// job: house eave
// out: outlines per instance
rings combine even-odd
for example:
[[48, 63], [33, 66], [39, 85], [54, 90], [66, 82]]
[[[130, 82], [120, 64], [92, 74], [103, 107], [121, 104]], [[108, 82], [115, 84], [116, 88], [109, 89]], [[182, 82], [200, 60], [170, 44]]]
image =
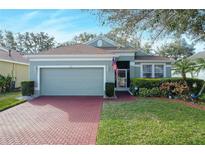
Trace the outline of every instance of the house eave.
[[5, 62], [18, 64], [23, 65], [30, 65], [27, 63], [21, 62], [9, 60], [4, 59], [0, 59], [0, 61]]
[[171, 60], [135, 60], [135, 62], [141, 62], [144, 63], [142, 62], [146, 63], [157, 62], [174, 62]]
[[30, 59], [45, 58], [84, 58], [99, 57], [113, 57], [113, 54], [78, 54], [80, 55], [76, 54], [75, 55], [73, 54], [74, 55], [69, 54], [71, 55], [67, 55], [63, 54], [65, 55], [29, 55], [23, 56]]

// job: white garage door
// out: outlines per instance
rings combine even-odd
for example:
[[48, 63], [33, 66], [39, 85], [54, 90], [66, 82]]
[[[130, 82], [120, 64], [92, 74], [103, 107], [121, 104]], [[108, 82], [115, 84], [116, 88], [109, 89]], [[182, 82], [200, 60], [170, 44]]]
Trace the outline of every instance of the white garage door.
[[73, 96], [100, 96], [104, 95], [104, 91], [103, 72], [103, 68], [41, 68], [40, 73], [40, 91], [41, 95], [50, 95], [57, 96], [61, 95], [62, 96], [66, 95]]

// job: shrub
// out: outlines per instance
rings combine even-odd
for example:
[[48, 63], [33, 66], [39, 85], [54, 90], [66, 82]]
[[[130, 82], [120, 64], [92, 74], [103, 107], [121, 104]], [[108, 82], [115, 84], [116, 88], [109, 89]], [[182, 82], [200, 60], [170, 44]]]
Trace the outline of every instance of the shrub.
[[105, 90], [106, 96], [111, 97], [113, 97], [115, 93], [114, 88], [115, 88], [115, 84], [110, 82], [107, 82], [106, 85], [106, 92]]
[[150, 89], [146, 88], [140, 88], [139, 91], [139, 96], [146, 97], [154, 97], [152, 96], [157, 97], [162, 95], [160, 89], [158, 88], [154, 88]]
[[134, 78], [132, 79], [131, 80], [131, 85], [129, 85], [133, 88], [135, 86], [142, 88], [147, 88], [151, 89], [149, 88], [159, 87], [161, 79], [155, 78], [157, 79], [153, 78], [154, 79], [150, 78]]
[[[192, 78], [187, 78], [186, 81], [187, 85], [189, 88], [190, 93], [194, 93], [194, 94], [198, 93], [201, 89], [204, 83], [204, 80], [200, 79]], [[181, 83], [185, 81], [181, 78], [162, 78], [162, 83], [165, 82], [178, 82], [178, 83], [180, 82]], [[193, 87], [193, 84], [196, 84], [196, 87]]]
[[165, 82], [161, 84], [160, 89], [162, 92], [166, 93], [167, 96], [171, 94], [168, 93], [170, 93], [175, 96], [182, 97], [180, 98], [185, 98], [189, 95], [189, 91], [190, 91], [188, 86], [186, 82], [184, 81], [180, 82]]
[[22, 95], [25, 96], [30, 96], [34, 94], [34, 81], [23, 81], [22, 83], [21, 81]]
[[[134, 88], [135, 86], [140, 88], [144, 88], [151, 89], [156, 87], [160, 87], [161, 84], [167, 82], [183, 82], [185, 81], [181, 78], [133, 78], [132, 80], [131, 78], [130, 90], [133, 94], [134, 92]], [[187, 78], [186, 81], [187, 84], [191, 93], [198, 93], [203, 85], [204, 81], [204, 80], [192, 78]], [[196, 83], [197, 86], [195, 87], [193, 87], [193, 83], [194, 84]]]

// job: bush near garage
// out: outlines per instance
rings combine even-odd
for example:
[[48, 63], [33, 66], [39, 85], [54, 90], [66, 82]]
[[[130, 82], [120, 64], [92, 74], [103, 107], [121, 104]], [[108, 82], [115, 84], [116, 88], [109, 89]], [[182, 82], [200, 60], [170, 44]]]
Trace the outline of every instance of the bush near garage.
[[116, 84], [109, 82], [106, 83], [106, 88], [105, 92], [107, 97], [113, 97], [115, 94], [115, 89], [114, 91], [115, 85]]
[[22, 92], [22, 96], [30, 96], [34, 95], [34, 81], [22, 81], [21, 84]]
[[[189, 89], [189, 93], [192, 93], [197, 94], [200, 90], [203, 85], [204, 81], [204, 80], [192, 78], [187, 78], [185, 82], [182, 78], [133, 78], [132, 80], [131, 78], [130, 90], [134, 95], [135, 93], [135, 87], [138, 87], [139, 89], [139, 93], [141, 88], [151, 89], [156, 88], [160, 88], [160, 86], [164, 83], [182, 83], [186, 82], [187, 85]], [[155, 94], [150, 94], [152, 93], [151, 92], [154, 93], [156, 91], [146, 90], [149, 91], [150, 93], [145, 95], [153, 95]], [[164, 96], [166, 92], [164, 90], [162, 93], [161, 91], [161, 96]], [[179, 84], [178, 88], [183, 85], [181, 85]], [[197, 86], [192, 86], [195, 84]], [[142, 90], [140, 91], [146, 91], [144, 90], [146, 89]]]

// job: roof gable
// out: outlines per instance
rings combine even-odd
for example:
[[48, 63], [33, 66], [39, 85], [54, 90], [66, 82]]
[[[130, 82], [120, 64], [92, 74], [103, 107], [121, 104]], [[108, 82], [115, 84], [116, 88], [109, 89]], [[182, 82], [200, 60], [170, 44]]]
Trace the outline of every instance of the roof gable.
[[120, 46], [117, 42], [115, 42], [108, 38], [103, 36], [98, 36], [100, 37], [97, 37], [91, 40], [84, 43], [84, 44], [89, 45], [100, 48], [116, 48]]
[[201, 58], [205, 58], [205, 51], [203, 51], [201, 52], [195, 53], [195, 54], [189, 57], [189, 59], [196, 59]]

